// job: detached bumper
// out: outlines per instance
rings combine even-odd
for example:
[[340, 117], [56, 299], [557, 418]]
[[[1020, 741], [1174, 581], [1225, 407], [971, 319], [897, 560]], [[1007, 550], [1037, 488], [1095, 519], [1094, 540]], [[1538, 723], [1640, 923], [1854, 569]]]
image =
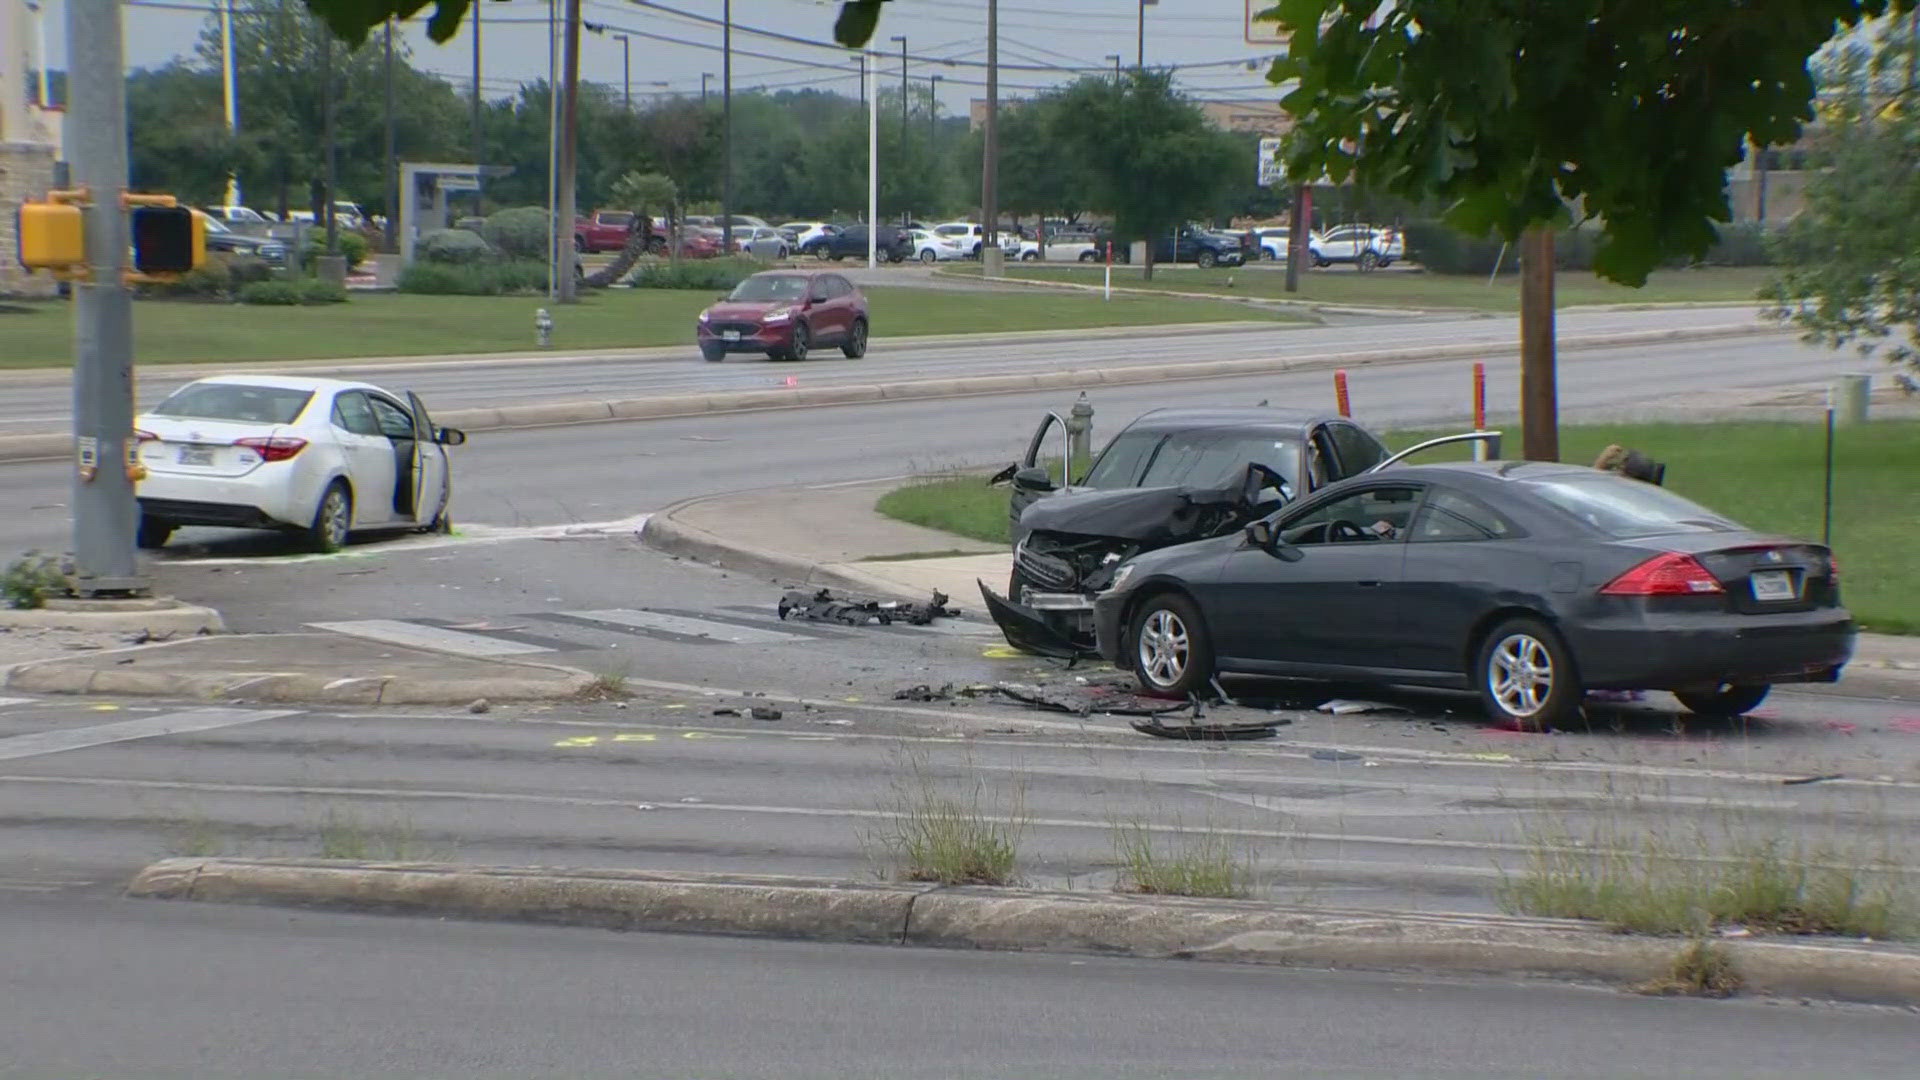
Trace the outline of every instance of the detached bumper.
[[1044, 612], [1015, 603], [997, 594], [982, 582], [977, 582], [989, 612], [1010, 645], [1025, 652], [1037, 655], [1068, 659], [1086, 658], [1094, 654], [1093, 641], [1075, 624], [1085, 617], [1083, 611]]
[[1831, 610], [1760, 618], [1749, 616], [1705, 616], [1685, 619], [1665, 618], [1656, 623], [1622, 620], [1567, 627], [1567, 637], [1579, 664], [1582, 683], [1592, 689], [1679, 689], [1722, 684], [1779, 684], [1836, 681], [1852, 655], [1858, 630], [1847, 612]]

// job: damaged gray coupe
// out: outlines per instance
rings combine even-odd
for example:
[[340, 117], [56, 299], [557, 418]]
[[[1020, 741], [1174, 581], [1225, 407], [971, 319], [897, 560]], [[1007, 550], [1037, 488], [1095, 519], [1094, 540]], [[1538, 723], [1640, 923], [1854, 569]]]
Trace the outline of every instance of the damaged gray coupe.
[[[1005, 597], [980, 584], [986, 606], [1012, 646], [1034, 654], [1073, 659], [1096, 656], [1093, 596], [1109, 586], [1119, 565], [1142, 552], [1233, 533], [1298, 497], [1394, 462], [1380, 439], [1347, 417], [1260, 406], [1162, 409], [1146, 413], [1120, 432], [1076, 479], [1071, 474], [1065, 420], [1050, 412], [1036, 431], [1022, 460], [993, 477], [992, 483], [1009, 483], [1014, 563]], [[1061, 483], [1056, 484], [1044, 458], [1048, 436], [1057, 424], [1061, 430]]]

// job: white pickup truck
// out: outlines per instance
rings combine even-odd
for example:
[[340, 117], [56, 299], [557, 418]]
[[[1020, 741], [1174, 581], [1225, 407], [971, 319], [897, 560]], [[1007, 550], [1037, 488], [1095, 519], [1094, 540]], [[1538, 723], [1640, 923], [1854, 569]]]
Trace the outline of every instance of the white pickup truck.
[[[1104, 242], [1092, 234], [1080, 233], [1067, 233], [1056, 236], [1048, 236], [1045, 248], [1046, 261], [1063, 262], [1069, 261], [1094, 262], [1105, 260]], [[1041, 249], [1038, 240], [1022, 240], [1019, 245], [1018, 258], [1022, 261], [1038, 261], [1041, 257]]]

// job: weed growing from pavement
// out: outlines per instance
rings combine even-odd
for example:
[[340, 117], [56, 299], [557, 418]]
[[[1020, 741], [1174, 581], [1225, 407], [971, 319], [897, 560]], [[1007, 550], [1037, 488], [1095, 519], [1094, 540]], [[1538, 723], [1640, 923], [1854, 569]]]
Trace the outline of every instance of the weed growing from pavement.
[[39, 609], [48, 599], [66, 597], [72, 594], [72, 581], [67, 561], [61, 557], [30, 551], [0, 570], [0, 600], [4, 600], [5, 606], [17, 609]]
[[886, 874], [902, 880], [960, 884], [1009, 885], [1018, 881], [1018, 846], [1027, 826], [1024, 782], [1018, 780], [993, 788], [972, 768], [961, 769], [959, 780], [947, 781], [936, 775], [922, 753], [908, 750], [881, 803], [882, 819], [862, 836], [862, 845]]
[[1673, 996], [1679, 995], [1716, 998], [1731, 997], [1741, 988], [1743, 981], [1725, 948], [1702, 937], [1696, 937], [1677, 954], [1670, 970], [1666, 975], [1632, 986], [1633, 992], [1650, 995]]
[[633, 696], [629, 683], [630, 676], [624, 668], [611, 668], [596, 673], [586, 686], [577, 692], [576, 697], [583, 701], [612, 701], [625, 700]]
[[1152, 894], [1216, 898], [1245, 898], [1253, 894], [1257, 884], [1254, 853], [1211, 825], [1195, 830], [1180, 829], [1166, 835], [1140, 819], [1114, 822], [1113, 841], [1119, 867], [1116, 885], [1121, 890]]
[[376, 860], [400, 862], [436, 860], [450, 858], [449, 852], [431, 847], [424, 842], [410, 819], [405, 818], [369, 823], [350, 811], [329, 809], [319, 829], [319, 858], [357, 861]]
[[203, 815], [196, 815], [175, 821], [168, 850], [176, 856], [202, 858], [229, 854], [228, 836], [222, 826]]

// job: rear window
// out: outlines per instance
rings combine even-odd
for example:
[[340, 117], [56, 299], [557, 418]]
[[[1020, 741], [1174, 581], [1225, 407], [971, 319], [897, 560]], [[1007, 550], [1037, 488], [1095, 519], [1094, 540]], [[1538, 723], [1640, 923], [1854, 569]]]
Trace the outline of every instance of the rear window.
[[301, 413], [312, 395], [310, 390], [229, 383], [197, 383], [179, 389], [151, 411], [153, 415], [183, 418], [278, 424], [292, 424]]
[[1633, 538], [1682, 533], [1738, 531], [1741, 525], [1661, 487], [1605, 473], [1596, 473], [1523, 481], [1523, 488], [1598, 531], [1616, 538]]

